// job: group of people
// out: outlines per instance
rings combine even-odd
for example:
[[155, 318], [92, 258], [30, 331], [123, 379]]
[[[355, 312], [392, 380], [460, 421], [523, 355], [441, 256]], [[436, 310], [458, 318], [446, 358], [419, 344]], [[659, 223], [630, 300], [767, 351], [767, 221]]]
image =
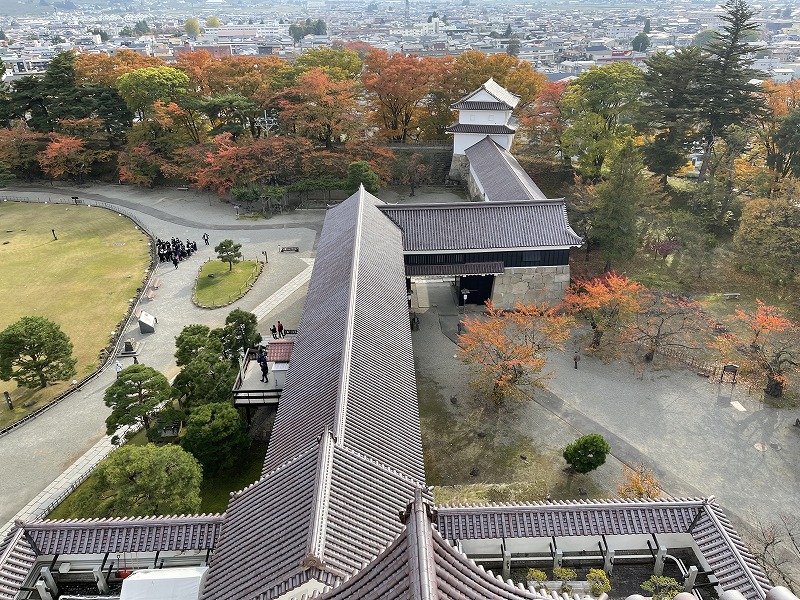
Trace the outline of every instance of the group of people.
[[285, 338], [285, 330], [283, 324], [279, 321], [277, 321], [277, 325], [273, 324], [270, 329], [273, 339]]
[[156, 240], [156, 249], [160, 262], [172, 262], [177, 269], [180, 262], [189, 257], [197, 250], [197, 243], [187, 239], [185, 243], [174, 236], [171, 240], [161, 240], [160, 238]]

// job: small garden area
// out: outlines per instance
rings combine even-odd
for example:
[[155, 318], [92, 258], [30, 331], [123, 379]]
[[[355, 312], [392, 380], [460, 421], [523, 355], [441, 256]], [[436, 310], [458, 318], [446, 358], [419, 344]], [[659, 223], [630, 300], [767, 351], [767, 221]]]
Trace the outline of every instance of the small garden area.
[[193, 295], [194, 302], [203, 307], [214, 308], [227, 305], [239, 299], [249, 291], [261, 273], [263, 266], [260, 262], [247, 260], [230, 265], [226, 262], [218, 261], [210, 261], [205, 263], [200, 270]]

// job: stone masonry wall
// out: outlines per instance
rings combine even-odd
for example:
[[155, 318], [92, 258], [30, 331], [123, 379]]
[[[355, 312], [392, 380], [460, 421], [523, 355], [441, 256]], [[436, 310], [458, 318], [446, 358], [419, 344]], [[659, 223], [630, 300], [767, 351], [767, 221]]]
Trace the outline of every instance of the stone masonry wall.
[[467, 182], [469, 175], [469, 160], [465, 155], [461, 154], [460, 155], [454, 154], [452, 157], [451, 164], [448, 177], [452, 180], [463, 183]]
[[524, 303], [543, 302], [556, 303], [562, 299], [569, 285], [570, 277], [569, 264], [560, 266], [528, 267], [512, 267], [506, 268], [504, 274], [495, 276], [492, 294], [492, 302], [497, 308], [512, 309], [517, 301]]

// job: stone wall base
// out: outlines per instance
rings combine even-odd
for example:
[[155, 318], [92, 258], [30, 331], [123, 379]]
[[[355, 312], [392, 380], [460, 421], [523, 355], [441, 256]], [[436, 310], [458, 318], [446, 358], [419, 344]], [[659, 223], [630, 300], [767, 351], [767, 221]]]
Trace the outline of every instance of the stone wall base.
[[529, 267], [510, 267], [505, 269], [504, 274], [495, 276], [491, 300], [495, 307], [505, 309], [512, 309], [517, 302], [525, 304], [546, 302], [552, 304], [561, 301], [569, 285], [570, 279], [569, 264], [559, 266]]
[[451, 161], [451, 164], [448, 176], [451, 180], [457, 181], [463, 183], [467, 182], [469, 178], [469, 161], [465, 154], [454, 154]]

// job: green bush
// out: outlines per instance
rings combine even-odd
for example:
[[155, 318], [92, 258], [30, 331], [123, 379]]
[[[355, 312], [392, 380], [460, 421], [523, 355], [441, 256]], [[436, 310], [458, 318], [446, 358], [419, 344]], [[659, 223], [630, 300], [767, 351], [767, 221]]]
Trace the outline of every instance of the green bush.
[[676, 595], [684, 590], [684, 586], [673, 578], [669, 577], [652, 575], [648, 580], [641, 584], [641, 588], [652, 594], [653, 600], [672, 600]]
[[561, 585], [560, 591], [565, 594], [569, 595], [571, 594], [573, 590], [573, 586], [565, 582]]
[[547, 580], [547, 576], [545, 572], [541, 570], [533, 568], [530, 568], [527, 573], [526, 577], [527, 581], [542, 582]]
[[577, 574], [575, 570], [568, 568], [558, 567], [553, 569], [553, 576], [554, 580], [577, 580]]
[[592, 595], [598, 596], [611, 590], [611, 585], [607, 575], [602, 569], [591, 569], [587, 575], [586, 580], [590, 585]]

